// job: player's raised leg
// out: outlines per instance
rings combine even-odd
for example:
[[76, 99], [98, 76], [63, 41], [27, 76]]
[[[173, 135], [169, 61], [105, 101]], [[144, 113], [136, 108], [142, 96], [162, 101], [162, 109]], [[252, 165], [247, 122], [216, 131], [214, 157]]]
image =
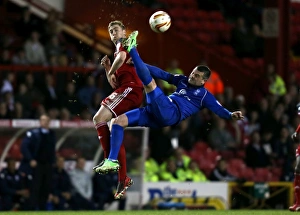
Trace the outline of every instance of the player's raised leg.
[[126, 47], [131, 57], [133, 62], [136, 69], [136, 72], [138, 76], [142, 82], [144, 86], [146, 93], [148, 93], [154, 90], [157, 86], [148, 68], [141, 58], [140, 57], [136, 48], [137, 46], [137, 44], [136, 39], [138, 35], [138, 31], [134, 31], [129, 35], [128, 39], [123, 42], [123, 46]]

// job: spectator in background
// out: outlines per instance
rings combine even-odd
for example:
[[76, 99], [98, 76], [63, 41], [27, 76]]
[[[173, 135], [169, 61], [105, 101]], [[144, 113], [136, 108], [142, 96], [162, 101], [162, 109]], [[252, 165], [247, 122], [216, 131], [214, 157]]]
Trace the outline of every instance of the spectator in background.
[[290, 137], [290, 134], [287, 128], [286, 127], [282, 127], [280, 131], [280, 134], [279, 139], [277, 139], [274, 143], [273, 148], [275, 161], [277, 166], [282, 166], [284, 172], [288, 170], [289, 171], [294, 159], [294, 148], [292, 140]]
[[149, 148], [148, 148], [145, 153], [145, 158], [146, 156], [145, 163], [145, 175], [144, 180], [147, 182], [155, 182], [159, 181], [159, 172], [160, 168], [158, 164], [155, 159], [150, 156], [151, 149]]
[[72, 118], [70, 111], [66, 108], [62, 108], [60, 111], [59, 118], [61, 120], [63, 120], [68, 121], [73, 120], [73, 116]]
[[6, 74], [1, 86], [1, 93], [2, 95], [7, 92], [14, 93], [14, 86], [13, 86], [15, 78], [15, 74], [12, 72], [10, 72]]
[[55, 35], [51, 37], [47, 44], [45, 48], [46, 55], [48, 60], [53, 56], [57, 57], [57, 58], [63, 53], [63, 49], [61, 44], [59, 42], [59, 38]]
[[260, 131], [259, 115], [258, 111], [254, 110], [253, 109], [250, 113], [249, 119], [248, 123], [247, 128], [245, 131], [245, 135], [248, 136], [249, 136], [255, 131]]
[[172, 155], [173, 151], [173, 147], [171, 141], [171, 127], [169, 126], [161, 129], [157, 129], [151, 128], [150, 131], [150, 137], [149, 141], [151, 149], [151, 157], [152, 157], [157, 161], [159, 165], [163, 163], [168, 157]]
[[205, 174], [200, 170], [197, 162], [193, 160], [192, 159], [189, 163], [188, 167], [185, 171], [186, 177], [186, 181], [201, 182], [203, 182], [208, 181], [208, 180]]
[[166, 162], [166, 166], [161, 168], [159, 176], [160, 176], [160, 180], [164, 181], [173, 182], [182, 182], [186, 180], [186, 176], [184, 170], [176, 166], [176, 162], [173, 158], [169, 158]]
[[52, 74], [46, 74], [45, 77], [45, 84], [42, 91], [44, 96], [44, 105], [47, 110], [51, 109], [52, 108], [57, 108], [59, 105], [59, 99], [58, 94], [55, 87], [54, 78]]
[[11, 116], [9, 110], [8, 112], [8, 108], [5, 102], [0, 102], [0, 119], [11, 119]]
[[95, 209], [92, 197], [93, 186], [92, 183], [92, 178], [90, 174], [84, 170], [85, 165], [86, 161], [84, 157], [79, 157], [78, 159], [77, 157], [76, 165], [75, 169], [71, 170], [69, 173], [70, 178], [74, 189], [73, 194], [73, 201], [72, 199], [73, 205], [73, 209], [76, 210], [91, 210]]
[[32, 185], [30, 189], [30, 209], [35, 210], [46, 210], [46, 205], [50, 192], [53, 166], [55, 162], [55, 146], [56, 140], [55, 133], [49, 128], [50, 124], [50, 117], [44, 114], [40, 116], [40, 127], [27, 131], [26, 135], [23, 140], [21, 146], [21, 152], [23, 156], [20, 166], [19, 170], [24, 174], [28, 176], [32, 174]]
[[0, 64], [5, 65], [10, 65], [12, 61], [11, 60], [10, 53], [9, 49], [3, 49], [1, 53], [0, 60]]
[[249, 45], [250, 37], [249, 31], [247, 27], [246, 26], [245, 21], [243, 17], [238, 17], [236, 21], [236, 25], [235, 26], [232, 30], [231, 35], [231, 44], [233, 47], [237, 56], [242, 58], [243, 57], [251, 57], [248, 55], [252, 55], [249, 53], [253, 52], [254, 48], [254, 44]]
[[[211, 75], [209, 79], [207, 80], [205, 84], [205, 88], [211, 93], [216, 96], [217, 96], [224, 93], [224, 84], [220, 76], [215, 70], [211, 70]], [[207, 65], [208, 64], [204, 61], [203, 61], [199, 64], [203, 65]]]
[[28, 209], [29, 190], [28, 187], [28, 179], [21, 174], [16, 168], [16, 162], [13, 158], [9, 158], [8, 160], [7, 158], [7, 167], [2, 170], [0, 174], [0, 208], [5, 211], [8, 210], [23, 210]]
[[277, 74], [275, 70], [275, 66], [273, 64], [269, 64], [267, 67], [267, 71], [268, 79], [270, 84], [269, 85], [269, 92], [271, 95], [282, 96], [285, 94], [286, 94], [287, 91], [284, 80]]
[[[118, 175], [114, 173], [108, 173], [110, 174], [102, 175], [98, 174], [94, 174], [93, 179], [93, 199], [95, 203], [97, 211], [98, 210], [105, 210], [105, 204], [110, 204], [115, 201], [114, 194], [115, 188], [118, 183]], [[126, 197], [119, 200], [118, 201], [118, 210], [125, 210], [126, 198]]]
[[12, 60], [12, 64], [19, 65], [29, 65], [29, 62], [26, 56], [25, 52], [23, 48], [21, 48], [13, 55]]
[[27, 91], [31, 99], [31, 104], [33, 111], [37, 111], [36, 110], [41, 103], [42, 103], [43, 97], [42, 93], [36, 85], [36, 81], [32, 73], [27, 73], [25, 77], [25, 84], [27, 88]]
[[225, 159], [221, 158], [219, 158], [216, 163], [216, 166], [212, 171], [209, 177], [209, 180], [214, 181], [218, 181], [231, 182], [238, 181], [238, 178], [229, 174], [227, 170], [228, 166], [227, 165], [227, 161]]
[[254, 42], [254, 48], [255, 48], [253, 52], [253, 57], [256, 58], [262, 58], [264, 55], [264, 37], [262, 32], [258, 24], [254, 24], [253, 26], [252, 24], [252, 31]]
[[53, 9], [52, 8], [49, 12], [47, 17], [42, 26], [44, 27], [43, 32], [43, 41], [48, 41], [54, 36], [59, 36], [62, 29], [62, 24], [60, 20], [60, 16], [61, 14], [57, 11]]
[[44, 46], [41, 44], [40, 39], [40, 33], [37, 31], [33, 31], [28, 39], [25, 41], [24, 48], [26, 55], [26, 57], [31, 65], [47, 65], [47, 61]]
[[215, 125], [210, 132], [208, 137], [209, 143], [210, 146], [214, 149], [219, 151], [228, 150], [235, 150], [237, 146], [237, 144], [234, 139], [234, 138], [231, 134], [226, 128], [226, 121], [223, 119], [215, 118]]
[[257, 168], [261, 168], [268, 167], [271, 163], [267, 154], [264, 148], [261, 144], [260, 136], [259, 132], [256, 131], [252, 133], [251, 138], [249, 143], [246, 147], [246, 155], [245, 160], [248, 167]]
[[[169, 63], [169, 64], [166, 70], [168, 72], [175, 75], [175, 74], [184, 75], [183, 71], [179, 67], [179, 63], [177, 59], [172, 59]], [[162, 84], [165, 94], [169, 95], [170, 94], [177, 88], [175, 86], [168, 83], [168, 82], [161, 80]]]
[[77, 114], [79, 114], [81, 110], [81, 105], [77, 96], [76, 92], [76, 88], [75, 84], [71, 81], [67, 83], [65, 89], [60, 98], [60, 107], [63, 108], [67, 108], [70, 112], [72, 116], [77, 116]]
[[[180, 147], [178, 147], [173, 151], [173, 155], [170, 157], [168, 158], [174, 160], [176, 167], [181, 169], [185, 170], [187, 169], [191, 159], [190, 157], [184, 154], [184, 149]], [[160, 169], [162, 170], [166, 170], [167, 168], [167, 160], [160, 165]]]
[[31, 118], [32, 111], [32, 107], [31, 105], [32, 99], [29, 94], [26, 85], [23, 83], [22, 82], [19, 86], [19, 88], [17, 94], [15, 96], [15, 102], [17, 102], [21, 103], [23, 108], [24, 118]]
[[65, 159], [63, 157], [59, 156], [56, 160], [56, 165], [54, 168], [53, 175], [51, 183], [51, 197], [50, 199], [52, 203], [55, 210], [62, 210], [71, 209], [70, 205], [72, 196], [72, 187], [69, 175], [68, 174], [65, 170], [64, 167], [64, 163]]
[[92, 96], [97, 92], [100, 92], [100, 90], [96, 87], [95, 82], [95, 78], [92, 76], [88, 76], [86, 79], [86, 83], [83, 87], [79, 89], [78, 94], [79, 102], [83, 105], [87, 107], [91, 104], [92, 100]]
[[28, 38], [30, 35], [32, 31], [37, 31], [41, 30], [40, 24], [41, 24], [39, 20], [34, 17], [31, 12], [29, 7], [24, 7], [22, 12], [22, 16], [20, 18], [16, 23], [15, 28], [17, 34], [24, 38]]

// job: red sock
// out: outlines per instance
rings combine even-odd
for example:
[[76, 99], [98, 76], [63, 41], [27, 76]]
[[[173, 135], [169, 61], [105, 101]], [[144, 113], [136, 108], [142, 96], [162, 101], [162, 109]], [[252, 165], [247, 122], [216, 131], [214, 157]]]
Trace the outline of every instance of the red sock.
[[120, 168], [118, 174], [119, 177], [118, 178], [119, 181], [124, 181], [126, 177], [127, 173], [126, 158], [126, 151], [124, 145], [122, 144], [120, 148], [120, 150], [118, 156], [118, 160], [120, 164]]
[[108, 157], [110, 150], [110, 132], [108, 126], [106, 122], [100, 122], [96, 124], [95, 127], [97, 131], [99, 140], [102, 146], [104, 154], [104, 158], [108, 158]]
[[294, 190], [295, 194], [296, 204], [300, 204], [300, 174], [296, 174], [295, 172], [294, 185]]

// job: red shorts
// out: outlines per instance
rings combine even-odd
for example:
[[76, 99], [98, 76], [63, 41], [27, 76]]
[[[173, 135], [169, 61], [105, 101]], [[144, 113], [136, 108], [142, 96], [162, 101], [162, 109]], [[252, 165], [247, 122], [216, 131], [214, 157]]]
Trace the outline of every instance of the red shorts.
[[109, 109], [114, 114], [114, 118], [130, 110], [137, 108], [139, 108], [142, 104], [144, 96], [143, 92], [143, 88], [139, 87], [130, 87], [126, 86], [128, 87], [122, 87], [118, 88], [112, 93], [102, 101], [101, 105], [103, 105]]
[[297, 158], [300, 154], [300, 146], [299, 144], [296, 150], [296, 156]]

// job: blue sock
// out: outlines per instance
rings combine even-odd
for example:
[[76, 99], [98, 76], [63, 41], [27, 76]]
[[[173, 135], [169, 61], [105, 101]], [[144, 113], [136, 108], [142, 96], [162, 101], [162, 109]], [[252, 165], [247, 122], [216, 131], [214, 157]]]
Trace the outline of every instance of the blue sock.
[[120, 148], [123, 141], [124, 131], [123, 127], [117, 124], [113, 124], [112, 126], [110, 142], [110, 153], [108, 159], [113, 160], [117, 160]]
[[140, 57], [136, 49], [137, 48], [132, 48], [129, 53], [134, 63], [134, 65], [136, 69], [137, 74], [140, 79], [145, 86], [146, 86], [151, 82], [152, 78], [152, 77], [149, 70]]

